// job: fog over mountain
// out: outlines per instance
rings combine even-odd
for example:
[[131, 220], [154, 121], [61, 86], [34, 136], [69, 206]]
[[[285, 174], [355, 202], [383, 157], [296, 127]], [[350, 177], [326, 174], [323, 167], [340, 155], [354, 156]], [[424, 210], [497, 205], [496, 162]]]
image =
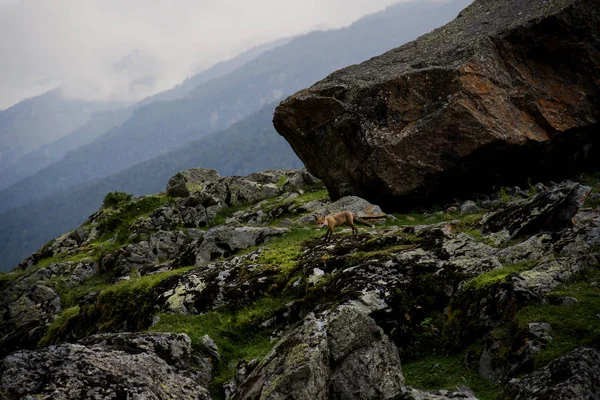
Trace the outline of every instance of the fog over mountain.
[[[93, 114], [85, 110], [90, 109], [90, 104], [105, 108], [104, 103], [64, 99], [61, 91], [51, 91], [35, 98], [26, 100], [0, 113], [0, 124], [2, 124], [2, 116], [9, 113], [14, 109], [22, 109], [21, 116], [23, 127], [34, 124], [41, 125], [35, 121], [42, 119], [42, 134], [46, 134], [46, 139], [55, 138], [50, 143], [44, 144], [26, 137], [27, 129], [13, 129], [11, 132], [30, 146], [26, 150], [36, 149], [22, 155], [23, 151], [19, 152], [5, 152], [8, 156], [4, 163], [0, 163], [0, 189], [6, 188], [32, 175], [38, 171], [61, 159], [65, 154], [91, 142], [108, 131], [120, 125], [131, 117], [135, 110], [157, 101], [170, 101], [179, 99], [185, 96], [201, 84], [228, 74], [260, 55], [261, 53], [288, 42], [290, 38], [286, 38], [255, 47], [231, 59], [216, 64], [206, 70], [187, 79], [173, 88], [146, 98], [132, 106], [113, 104], [113, 109]], [[56, 113], [39, 106], [40, 99], [54, 98], [54, 102], [44, 102], [55, 108], [70, 105], [69, 112], [72, 117], [62, 123], [71, 125], [61, 126], [60, 120], [56, 121]], [[4, 138], [10, 143], [18, 142], [9, 135]], [[87, 120], [87, 122], [69, 133], [69, 130]], [[53, 117], [43, 119], [47, 115]], [[53, 184], [51, 179], [48, 184]]]
[[171, 1], [165, 0], [131, 0], [127, 1], [107, 0], [49, 2], [33, 0], [0, 0], [0, 49], [3, 61], [0, 65], [0, 111], [26, 98], [32, 97], [62, 85], [70, 96], [78, 98], [127, 101], [138, 100], [151, 94], [171, 88], [185, 79], [219, 61], [225, 60], [257, 45], [308, 32], [317, 28], [328, 29], [344, 26], [366, 14], [380, 10], [399, 0], [310, 0], [299, 2], [268, 0], [258, 0], [250, 2], [232, 0], [213, 2], [190, 0]]

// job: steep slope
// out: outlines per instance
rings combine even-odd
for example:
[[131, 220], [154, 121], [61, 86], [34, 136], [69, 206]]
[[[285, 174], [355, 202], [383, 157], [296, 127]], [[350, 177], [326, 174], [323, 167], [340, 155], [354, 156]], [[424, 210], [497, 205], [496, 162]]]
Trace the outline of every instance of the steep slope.
[[191, 142], [187, 145], [172, 152], [132, 167], [115, 175], [80, 186], [1, 214], [0, 216], [0, 270], [7, 270], [13, 267], [25, 256], [41, 246], [45, 242], [63, 232], [75, 227], [99, 206], [104, 195], [108, 192], [116, 190], [126, 191], [138, 195], [159, 192], [167, 179], [178, 171], [200, 165], [204, 167], [216, 169], [224, 175], [242, 175], [266, 169], [301, 166], [300, 162], [285, 140], [275, 133], [271, 123], [274, 103], [255, 114], [225, 130]]
[[140, 162], [157, 156], [182, 145], [186, 142], [225, 128], [258, 110], [262, 107], [311, 83], [340, 67], [366, 59], [414, 38], [453, 18], [469, 1], [455, 0], [441, 5], [436, 1], [401, 3], [343, 29], [308, 34], [265, 52], [230, 74], [198, 86], [183, 99], [153, 103], [138, 109], [129, 120], [95, 141], [65, 156], [62, 160], [22, 182], [0, 193], [0, 210], [6, 210], [69, 188], [90, 180], [111, 175]]
[[323, 179], [334, 198], [351, 194], [362, 196], [390, 208], [407, 207], [446, 195], [447, 199], [500, 185], [523, 184], [528, 180], [555, 179], [588, 168], [596, 168], [600, 160], [599, 120], [600, 116], [600, 10], [596, 0], [559, 0], [544, 2], [533, 0], [481, 1], [471, 4], [454, 21], [414, 41], [361, 64], [343, 69], [289, 98], [277, 108], [274, 121], [276, 129], [287, 139], [311, 172]]
[[[179, 173], [170, 180], [167, 192], [135, 199], [108, 194], [102, 207], [77, 229], [50, 242], [19, 265], [14, 272], [0, 275], [0, 392], [9, 400], [27, 397], [77, 399], [138, 397], [223, 399], [292, 398], [306, 399], [489, 400], [541, 394], [552, 400], [595, 398], [600, 380], [600, 325], [597, 281], [600, 277], [600, 180], [594, 176], [583, 177], [590, 186], [570, 182], [504, 190], [489, 197], [452, 206], [441, 212], [384, 215], [379, 207], [355, 196], [331, 202], [321, 183], [304, 170], [266, 171], [243, 177], [220, 177], [214, 170], [196, 169]], [[339, 226], [329, 242], [314, 226], [314, 214], [335, 213], [346, 209], [373, 221], [375, 227], [360, 227], [358, 234]], [[169, 190], [181, 184], [188, 190]]]
[[21, 102], [7, 109], [0, 112], [0, 172], [8, 167], [26, 154], [56, 140], [83, 125], [96, 113], [119, 107], [115, 104], [95, 102], [64, 98], [59, 88], [54, 90]]

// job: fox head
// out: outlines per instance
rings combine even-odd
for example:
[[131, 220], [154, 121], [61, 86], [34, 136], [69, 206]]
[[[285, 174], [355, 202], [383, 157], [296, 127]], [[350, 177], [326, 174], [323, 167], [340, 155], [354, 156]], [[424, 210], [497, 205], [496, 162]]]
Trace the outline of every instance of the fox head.
[[315, 215], [314, 217], [316, 221], [318, 228], [322, 228], [327, 225], [324, 216], [319, 216]]

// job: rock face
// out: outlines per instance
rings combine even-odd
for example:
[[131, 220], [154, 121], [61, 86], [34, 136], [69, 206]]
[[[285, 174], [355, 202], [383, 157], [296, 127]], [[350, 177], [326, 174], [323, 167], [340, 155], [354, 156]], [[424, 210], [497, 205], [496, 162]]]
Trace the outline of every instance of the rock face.
[[369, 310], [353, 305], [343, 305], [329, 315], [316, 316], [311, 313], [301, 326], [282, 339], [277, 345], [254, 370], [233, 396], [233, 399], [278, 399], [283, 398], [308, 399], [380, 399], [389, 397], [402, 388], [404, 381], [396, 348], [383, 332], [367, 314]]
[[506, 391], [506, 397], [511, 399], [518, 400], [526, 399], [535, 400], [590, 399], [597, 399], [600, 393], [600, 351], [589, 348], [580, 348], [570, 353], [557, 359], [541, 370], [526, 376], [522, 379], [512, 383]]
[[441, 199], [509, 183], [523, 184], [528, 179], [555, 179], [580, 167], [591, 166], [600, 159], [600, 147], [597, 133], [600, 114], [600, 11], [595, 0], [509, 0], [503, 1], [477, 0], [449, 24], [405, 45], [358, 65], [339, 70], [317, 84], [290, 97], [276, 108], [274, 126], [288, 141], [311, 173], [323, 180], [333, 199], [348, 195], [356, 195], [389, 208], [401, 208], [416, 200]]
[[64, 344], [35, 351], [22, 351], [16, 352], [5, 358], [0, 368], [0, 392], [3, 398], [9, 400], [26, 398], [47, 399], [124, 399], [129, 398], [155, 400], [173, 398], [210, 399], [208, 392], [185, 370], [190, 367], [191, 341], [186, 335], [104, 335], [88, 338], [84, 344]]
[[508, 203], [499, 211], [486, 215], [483, 222], [482, 233], [495, 233], [498, 240], [503, 241], [525, 234], [542, 230], [555, 230], [572, 225], [572, 219], [578, 211], [591, 191], [591, 188], [571, 182], [566, 182], [554, 188], [543, 190], [529, 198], [519, 199]]

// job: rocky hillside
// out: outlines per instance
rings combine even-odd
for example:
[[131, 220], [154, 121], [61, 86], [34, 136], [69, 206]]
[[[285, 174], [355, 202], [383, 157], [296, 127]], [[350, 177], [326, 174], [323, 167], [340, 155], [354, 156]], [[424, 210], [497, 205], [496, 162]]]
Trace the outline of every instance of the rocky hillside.
[[[0, 394], [7, 399], [123, 399], [208, 398], [259, 399], [475, 399], [516, 398], [573, 399], [594, 398], [600, 390], [600, 328], [598, 286], [600, 278], [600, 178], [582, 175], [578, 182], [503, 188], [493, 195], [408, 214], [384, 214], [379, 207], [357, 197], [344, 197], [332, 203], [321, 182], [305, 171], [268, 171], [243, 177], [220, 177], [214, 170], [192, 169], [173, 176], [164, 193], [133, 199], [120, 192], [107, 194], [103, 207], [78, 228], [54, 240], [22, 262], [13, 272], [0, 275]], [[313, 216], [342, 210], [373, 218], [374, 228], [361, 226], [354, 236], [348, 228], [337, 228], [331, 242], [324, 242]]]
[[425, 201], [434, 202], [501, 185], [524, 185], [528, 180], [561, 179], [582, 169], [597, 170], [600, 157], [598, 126], [600, 114], [600, 9], [596, 0], [477, 0], [465, 9], [454, 21], [409, 43], [363, 63], [337, 71], [325, 79], [287, 99], [276, 110], [274, 124], [279, 133], [287, 139], [310, 172], [322, 179], [334, 198], [355, 194], [389, 208], [405, 209]]
[[[215, 170], [196, 168], [172, 176], [164, 192], [135, 199], [123, 192], [107, 193], [102, 208], [77, 229], [51, 241], [0, 278], [0, 397], [8, 399], [383, 399], [387, 400], [508, 399], [600, 399], [600, 169], [597, 165], [598, 70], [600, 13], [592, 0], [504, 1], [478, 0], [449, 25], [369, 62], [343, 70], [279, 105], [274, 122], [308, 165], [308, 170], [266, 171], [249, 175], [221, 177]], [[355, 232], [339, 226], [329, 242], [316, 227], [315, 216], [351, 210], [372, 225]], [[520, 187], [499, 182], [525, 181]], [[413, 212], [391, 214], [402, 207]]]

